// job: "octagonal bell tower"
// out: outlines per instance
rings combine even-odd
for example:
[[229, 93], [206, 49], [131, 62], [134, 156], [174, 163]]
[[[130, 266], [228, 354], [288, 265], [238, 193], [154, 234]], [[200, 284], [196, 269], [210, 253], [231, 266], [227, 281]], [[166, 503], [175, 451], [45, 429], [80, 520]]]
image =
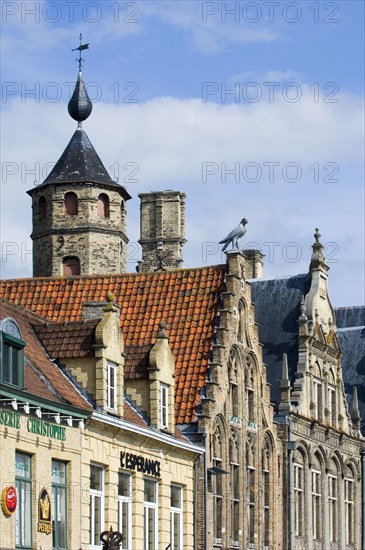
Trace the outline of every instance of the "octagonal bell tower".
[[33, 276], [66, 276], [123, 273], [126, 269], [126, 247], [128, 240], [126, 233], [126, 201], [131, 198], [126, 189], [112, 180], [82, 127], [82, 122], [88, 118], [92, 110], [92, 104], [88, 96], [81, 69], [81, 50], [86, 49], [87, 45], [80, 45], [79, 73], [74, 92], [68, 106], [69, 115], [78, 122], [77, 128], [66, 148], [49, 175], [42, 184], [27, 192], [32, 197], [33, 220], [33, 230], [31, 236], [33, 243]]

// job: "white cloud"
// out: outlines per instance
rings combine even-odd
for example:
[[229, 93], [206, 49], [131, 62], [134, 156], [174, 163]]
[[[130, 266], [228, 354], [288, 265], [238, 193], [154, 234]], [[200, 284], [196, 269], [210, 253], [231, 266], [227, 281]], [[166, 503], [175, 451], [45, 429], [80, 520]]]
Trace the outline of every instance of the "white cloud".
[[[359, 272], [353, 274], [353, 302], [361, 302], [361, 265], [355, 264], [360, 256], [364, 214], [360, 163], [363, 158], [362, 106], [360, 99], [349, 95], [340, 95], [338, 104], [315, 103], [308, 97], [293, 105], [285, 102], [223, 105], [202, 102], [198, 99], [158, 98], [141, 104], [123, 105], [98, 103], [84, 127], [102, 160], [112, 174], [118, 162], [120, 184], [130, 171], [125, 165], [131, 162], [138, 164], [137, 183], [124, 183], [133, 197], [128, 206], [128, 232], [133, 243], [138, 240], [139, 192], [171, 188], [187, 191], [187, 244], [185, 253], [186, 265], [218, 264], [222, 259], [218, 250], [206, 258], [203, 254], [206, 242], [216, 243], [244, 215], [250, 219], [247, 238], [258, 243], [278, 242], [273, 263], [267, 258], [266, 275], [307, 271], [314, 227], [319, 225], [326, 243], [333, 241], [339, 244], [340, 269], [334, 264], [333, 277], [342, 272], [343, 262], [356, 265]], [[26, 177], [21, 165], [29, 170], [38, 162], [40, 168], [50, 161], [56, 161], [67, 144], [75, 128], [63, 104], [25, 103], [12, 100], [3, 115], [3, 124], [8, 130], [2, 153], [3, 182], [1, 189], [1, 238], [5, 243], [14, 242], [19, 245], [19, 252], [8, 257], [2, 268], [2, 277], [30, 275], [30, 256], [25, 254], [26, 263], [22, 263], [21, 246], [30, 249], [31, 214], [30, 199], [25, 193], [39, 177], [30, 174]], [[222, 184], [222, 162], [231, 170], [239, 162], [241, 167], [250, 162], [258, 163], [264, 171], [258, 183], [240, 181], [236, 184], [231, 176]], [[284, 182], [280, 176], [270, 183], [263, 162], [279, 162], [279, 175], [285, 163], [297, 162], [303, 170], [302, 179], [296, 183]], [[303, 253], [298, 262], [285, 261], [282, 248], [293, 239], [302, 247]], [[331, 161], [340, 166], [339, 183], [323, 183], [324, 164]], [[219, 173], [202, 184], [202, 166], [204, 162], [216, 163]], [[319, 163], [321, 181], [315, 184], [312, 164]], [[7, 169], [15, 169], [8, 163], [15, 163], [16, 174], [5, 177]], [[341, 294], [341, 282], [332, 285]], [[268, 256], [270, 244], [262, 250]]]

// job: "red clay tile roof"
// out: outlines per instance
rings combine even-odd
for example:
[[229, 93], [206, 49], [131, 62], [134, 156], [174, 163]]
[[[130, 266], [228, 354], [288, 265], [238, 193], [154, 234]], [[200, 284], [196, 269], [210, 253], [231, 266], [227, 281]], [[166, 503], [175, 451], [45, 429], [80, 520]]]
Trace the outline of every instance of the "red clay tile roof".
[[35, 396], [50, 400], [60, 404], [65, 403], [91, 412], [91, 407], [55, 364], [50, 360], [35, 333], [32, 326], [33, 323], [41, 324], [42, 319], [34, 314], [21, 308], [0, 300], [0, 319], [8, 317], [15, 319], [19, 326], [23, 340], [27, 343], [24, 349], [25, 360], [24, 375], [25, 391]]
[[88, 321], [57, 323], [46, 323], [33, 325], [33, 327], [46, 350], [51, 358], [86, 357], [94, 355], [95, 329], [99, 321], [97, 320], [88, 320]]
[[148, 379], [149, 355], [152, 348], [152, 344], [148, 345], [125, 345], [125, 351], [126, 356], [124, 373], [125, 379]]
[[29, 309], [51, 321], [64, 322], [80, 321], [82, 316], [82, 302], [104, 301], [109, 292], [113, 293], [121, 310], [121, 324], [126, 346], [149, 346], [155, 343], [159, 322], [166, 321], [170, 345], [174, 355], [176, 368], [175, 372], [176, 418], [177, 423], [188, 423], [196, 419], [196, 409], [200, 400], [200, 390], [205, 384], [206, 373], [220, 298], [220, 294], [223, 289], [226, 266], [221, 265], [195, 269], [186, 269], [168, 272], [114, 275], [86, 276], [70, 278], [42, 278], [7, 280], [0, 282], [0, 297]]

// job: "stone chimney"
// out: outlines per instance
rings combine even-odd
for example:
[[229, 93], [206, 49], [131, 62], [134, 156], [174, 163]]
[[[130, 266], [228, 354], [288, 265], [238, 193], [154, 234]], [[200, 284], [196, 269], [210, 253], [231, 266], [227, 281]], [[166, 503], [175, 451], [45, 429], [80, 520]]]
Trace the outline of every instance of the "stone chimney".
[[259, 278], [263, 278], [263, 260], [264, 256], [259, 250], [251, 249], [247, 249], [242, 251], [246, 260], [246, 279]]
[[166, 271], [181, 268], [183, 261], [182, 252], [182, 248], [185, 243], [185, 202], [186, 194], [182, 192], [169, 190], [138, 194], [141, 200], [140, 211], [140, 237], [139, 242], [142, 248], [142, 260], [139, 261], [137, 271], [142, 272]]

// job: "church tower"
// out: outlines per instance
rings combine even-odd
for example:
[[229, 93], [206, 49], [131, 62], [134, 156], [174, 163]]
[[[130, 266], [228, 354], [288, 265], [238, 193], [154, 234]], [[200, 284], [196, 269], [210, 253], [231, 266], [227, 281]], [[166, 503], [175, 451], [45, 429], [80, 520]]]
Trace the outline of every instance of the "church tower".
[[31, 236], [33, 243], [33, 276], [69, 276], [95, 274], [116, 274], [126, 271], [126, 247], [128, 240], [126, 233], [126, 201], [131, 198], [126, 189], [112, 180], [82, 127], [82, 122], [88, 118], [92, 110], [92, 105], [85, 86], [81, 69], [81, 51], [88, 46], [80, 44], [79, 72], [74, 92], [68, 105], [68, 111], [71, 117], [78, 122], [77, 128], [66, 148], [51, 172], [42, 184], [28, 191], [32, 199], [33, 219], [33, 230]]

